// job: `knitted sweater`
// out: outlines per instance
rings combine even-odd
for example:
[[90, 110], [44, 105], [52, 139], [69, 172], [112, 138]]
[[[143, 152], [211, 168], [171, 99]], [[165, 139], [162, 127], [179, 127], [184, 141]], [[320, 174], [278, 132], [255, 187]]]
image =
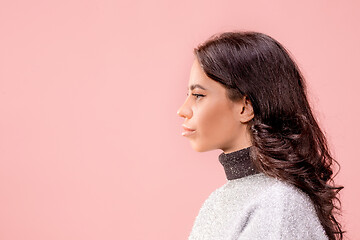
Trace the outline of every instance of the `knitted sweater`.
[[188, 239], [191, 240], [249, 240], [290, 240], [297, 239], [305, 240], [309, 239], [324, 240], [328, 239], [318, 218], [314, 207], [310, 198], [303, 192], [294, 186], [282, 181], [268, 176], [257, 171], [251, 160], [251, 147], [232, 152], [227, 154], [223, 153], [219, 156], [219, 160], [224, 167], [227, 179], [227, 181], [224, 185], [212, 192], [203, 204], [195, 220], [192, 230]]

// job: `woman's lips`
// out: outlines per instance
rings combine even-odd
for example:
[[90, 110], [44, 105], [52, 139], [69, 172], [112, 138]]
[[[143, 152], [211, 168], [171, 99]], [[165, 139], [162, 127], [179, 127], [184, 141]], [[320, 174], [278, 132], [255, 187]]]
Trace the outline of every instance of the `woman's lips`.
[[195, 130], [193, 129], [191, 129], [187, 127], [184, 125], [182, 125], [185, 131], [183, 132], [182, 133], [183, 136], [189, 136], [194, 134], [195, 132]]

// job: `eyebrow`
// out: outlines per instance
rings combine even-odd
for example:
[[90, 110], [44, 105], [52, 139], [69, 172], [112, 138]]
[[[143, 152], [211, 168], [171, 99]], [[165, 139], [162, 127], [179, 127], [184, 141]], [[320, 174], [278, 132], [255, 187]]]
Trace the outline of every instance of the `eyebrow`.
[[195, 84], [190, 86], [190, 90], [194, 90], [195, 88], [199, 88], [205, 90], [206, 90], [204, 87], [199, 84]]

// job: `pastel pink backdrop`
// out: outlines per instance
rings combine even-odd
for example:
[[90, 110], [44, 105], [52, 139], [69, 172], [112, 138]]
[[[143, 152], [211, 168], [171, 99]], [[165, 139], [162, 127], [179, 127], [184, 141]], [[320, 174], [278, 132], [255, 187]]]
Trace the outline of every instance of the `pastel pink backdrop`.
[[341, 220], [348, 233], [346, 239], [357, 239], [360, 226], [359, 187], [358, 137], [360, 133], [358, 124], [360, 114], [359, 103], [360, 7], [359, 1], [288, 1], [284, 0], [230, 1], [145, 1], [77, 0], [47, 1], [1, 0], [0, 12], [0, 240], [95, 239], [166, 239], [179, 240], [186, 239], [201, 205], [211, 192], [226, 182], [224, 171], [218, 160], [219, 150], [202, 153], [195, 152], [181, 133], [183, 120], [175, 114], [185, 98], [190, 68], [193, 58], [191, 49], [214, 33], [230, 30], [252, 30], [267, 33], [281, 42], [291, 51], [306, 77], [314, 110], [329, 140], [330, 147], [343, 168], [335, 180], [346, 188], [341, 192], [344, 216]]

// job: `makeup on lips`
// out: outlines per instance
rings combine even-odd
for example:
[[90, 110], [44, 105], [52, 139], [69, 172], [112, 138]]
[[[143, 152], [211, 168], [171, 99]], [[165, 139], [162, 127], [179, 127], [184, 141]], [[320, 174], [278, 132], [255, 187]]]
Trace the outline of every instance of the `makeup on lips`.
[[193, 129], [191, 129], [187, 127], [184, 125], [182, 125], [185, 131], [183, 132], [182, 133], [183, 136], [189, 136], [194, 134], [195, 132], [195, 130]]

